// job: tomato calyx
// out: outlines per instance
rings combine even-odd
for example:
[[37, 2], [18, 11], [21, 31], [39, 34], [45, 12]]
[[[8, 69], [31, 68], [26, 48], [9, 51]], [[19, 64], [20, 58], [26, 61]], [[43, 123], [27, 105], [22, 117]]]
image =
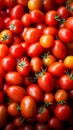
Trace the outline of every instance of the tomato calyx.
[[62, 100], [57, 103], [59, 104], [67, 104], [67, 102], [63, 100]]
[[22, 109], [20, 107], [17, 103], [16, 109], [19, 111]]
[[41, 54], [41, 58], [47, 58], [49, 56], [50, 52], [48, 50], [48, 52], [43, 54], [42, 56]]
[[43, 76], [46, 71], [47, 67], [44, 71], [43, 68], [40, 72], [36, 73], [35, 74], [35, 78], [38, 79], [38, 78]]
[[6, 35], [2, 36], [2, 41], [9, 39], [10, 36], [9, 35]]
[[68, 69], [65, 71], [65, 75], [66, 73], [72, 81], [73, 79], [73, 71], [71, 74]]
[[27, 66], [27, 63], [25, 61], [21, 61], [21, 62], [17, 64], [21, 67]]
[[60, 24], [61, 24], [65, 23], [65, 19], [60, 17], [60, 15], [56, 15], [55, 18]]
[[23, 124], [26, 123], [27, 123], [27, 119], [23, 118], [25, 117], [20, 116], [20, 119]]
[[38, 109], [39, 114], [40, 113], [44, 113], [45, 107], [43, 105], [42, 107]]
[[9, 26], [10, 30], [13, 30], [17, 27], [13, 24], [12, 24]]
[[72, 9], [68, 3], [67, 2], [66, 9], [71, 12], [73, 11], [73, 7]]
[[49, 106], [54, 104], [50, 102], [46, 102], [44, 105], [44, 107], [48, 107]]

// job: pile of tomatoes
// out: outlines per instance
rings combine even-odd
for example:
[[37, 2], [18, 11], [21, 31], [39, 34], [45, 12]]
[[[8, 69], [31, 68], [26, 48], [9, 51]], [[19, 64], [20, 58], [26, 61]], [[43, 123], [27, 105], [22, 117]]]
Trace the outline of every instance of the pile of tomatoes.
[[0, 0], [0, 130], [73, 130], [73, 4], [71, 0]]

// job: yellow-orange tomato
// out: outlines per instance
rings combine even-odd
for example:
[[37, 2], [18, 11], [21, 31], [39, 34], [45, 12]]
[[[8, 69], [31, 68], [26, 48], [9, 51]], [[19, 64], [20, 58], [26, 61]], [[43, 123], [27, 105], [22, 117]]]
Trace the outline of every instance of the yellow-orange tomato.
[[47, 55], [42, 57], [44, 58], [42, 59], [44, 66], [48, 67], [49, 66], [56, 61], [56, 58], [52, 55]]
[[68, 97], [68, 93], [64, 90], [62, 89], [58, 89], [60, 90], [57, 90], [55, 94], [55, 98], [56, 102], [65, 101], [67, 101]]
[[53, 46], [54, 40], [53, 36], [51, 35], [45, 34], [40, 37], [40, 42], [41, 46], [45, 48], [49, 48]]
[[39, 9], [37, 10], [41, 9], [42, 5], [42, 0], [29, 0], [28, 2], [28, 6], [29, 10], [32, 10]]
[[45, 104], [46, 103], [54, 103], [55, 99], [54, 94], [50, 93], [45, 93], [43, 99]]
[[73, 69], [73, 56], [71, 55], [67, 56], [64, 60], [64, 63], [67, 68], [69, 69]]

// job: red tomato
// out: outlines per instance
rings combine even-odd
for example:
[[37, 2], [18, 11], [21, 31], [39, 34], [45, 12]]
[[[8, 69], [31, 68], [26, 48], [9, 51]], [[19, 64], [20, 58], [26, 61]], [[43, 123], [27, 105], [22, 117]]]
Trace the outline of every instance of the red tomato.
[[55, 98], [53, 93], [48, 92], [46, 93], [45, 93], [43, 97], [44, 103], [48, 103], [51, 104], [49, 103], [53, 104], [55, 102]]
[[34, 83], [30, 84], [27, 86], [27, 93], [37, 102], [41, 101], [43, 96], [42, 90], [40, 88], [37, 84], [32, 84]]
[[8, 71], [10, 72], [6, 73], [5, 78], [7, 84], [12, 85], [18, 85], [22, 84], [23, 80], [23, 77], [20, 75], [21, 74], [15, 71]]
[[18, 130], [34, 130], [34, 127], [32, 125], [28, 124], [23, 127], [18, 128]]
[[[43, 12], [39, 10], [34, 10], [30, 12], [30, 17], [32, 22], [35, 23], [40, 23], [44, 22], [45, 16]], [[39, 18], [40, 18], [40, 19], [39, 20]]]
[[17, 103], [21, 102], [21, 101], [26, 94], [26, 93], [25, 89], [20, 86], [9, 86], [7, 89], [7, 94], [10, 99], [15, 102], [19, 102]]
[[48, 68], [48, 73], [49, 71], [52, 75], [56, 76], [60, 76], [64, 74], [66, 70], [66, 68], [63, 62], [55, 62], [51, 64]]
[[[28, 56], [33, 57], [37, 57], [41, 55], [44, 51], [44, 48], [39, 44], [41, 43], [38, 42], [34, 43], [30, 45], [29, 46], [27, 50], [27, 52]], [[39, 51], [38, 52], [38, 50], [39, 50]]]
[[49, 127], [54, 130], [58, 130], [56, 129], [62, 130], [63, 126], [62, 120], [61, 122], [57, 117], [51, 117], [48, 122]]
[[38, 77], [38, 84], [41, 89], [46, 92], [49, 92], [53, 90], [54, 88], [54, 81], [53, 77], [50, 73], [46, 72], [45, 73], [41, 72], [40, 75], [40, 77]]
[[65, 26], [69, 29], [73, 31], [73, 17], [69, 17], [69, 19], [68, 17], [65, 23]]
[[13, 123], [7, 123], [4, 128], [4, 130], [15, 130], [16, 129]]
[[23, 24], [23, 25], [27, 27], [31, 25], [32, 21], [31, 20], [30, 14], [28, 13], [24, 13], [26, 14], [22, 15], [21, 20]]
[[13, 58], [9, 56], [5, 56], [7, 57], [2, 58], [1, 63], [2, 66], [5, 71], [11, 71], [15, 69], [16, 65], [16, 60]]
[[10, 8], [16, 5], [16, 0], [10, 1], [12, 0], [4, 0], [4, 4], [8, 7]]
[[65, 74], [66, 75], [62, 75], [59, 80], [60, 87], [63, 89], [68, 90], [73, 90], [73, 81], [72, 76]]
[[23, 25], [21, 21], [17, 19], [12, 19], [9, 23], [9, 24], [8, 28], [15, 34], [21, 33], [23, 29]]
[[31, 69], [34, 70], [32, 71], [36, 73], [40, 71], [41, 70], [43, 65], [42, 64], [42, 60], [38, 57], [33, 57], [30, 61]]
[[16, 102], [13, 102], [9, 104], [7, 110], [8, 108], [8, 112], [11, 116], [15, 117], [18, 117], [20, 115], [19, 106]]
[[[9, 49], [10, 55], [14, 58], [21, 58], [24, 54], [24, 49], [22, 45], [20, 44], [15, 44], [11, 45]], [[20, 50], [21, 50], [21, 51], [20, 52]]]
[[19, 117], [14, 118], [13, 123], [15, 127], [20, 128], [18, 127], [23, 127], [23, 126], [25, 122], [24, 120], [23, 122], [23, 118], [21, 116], [17, 116]]
[[38, 107], [38, 112], [36, 117], [38, 122], [43, 122], [43, 123], [47, 121], [48, 121], [49, 117], [50, 119], [50, 114], [48, 109], [44, 107], [40, 107], [39, 109]]
[[36, 129], [37, 130], [50, 130], [48, 125], [44, 123], [37, 123], [35, 127]]
[[55, 57], [59, 59], [64, 59], [66, 55], [66, 48], [64, 44], [62, 44], [64, 43], [59, 40], [55, 40], [54, 43], [53, 47], [52, 48], [52, 52]]
[[54, 1], [57, 5], [61, 5], [65, 3], [66, 0], [54, 0]]
[[4, 127], [7, 121], [8, 115], [7, 109], [5, 105], [0, 105], [0, 128]]
[[2, 17], [0, 15], [0, 29], [3, 29], [4, 23], [4, 21]]
[[24, 13], [24, 9], [23, 6], [18, 4], [18, 5], [15, 6], [11, 9], [10, 14], [11, 18], [16, 19], [20, 19]]
[[57, 118], [63, 121], [68, 120], [70, 117], [72, 113], [72, 112], [71, 108], [67, 105], [65, 104], [61, 104], [63, 105], [57, 105], [54, 110], [54, 113]]
[[35, 103], [34, 99], [30, 96], [25, 96], [22, 100], [20, 105], [21, 111], [21, 113], [24, 118], [28, 118], [35, 117], [37, 109], [36, 103]]
[[29, 0], [17, 0], [17, 3], [21, 5], [25, 8], [27, 7], [28, 1]]
[[0, 91], [0, 104], [3, 104], [4, 100], [4, 96], [3, 92]]
[[9, 47], [8, 49], [7, 45], [3, 44], [0, 44], [0, 59], [8, 55], [9, 51]]
[[53, 10], [49, 11], [46, 13], [46, 16], [45, 21], [48, 26], [54, 26], [58, 24], [58, 21], [54, 18], [58, 15], [57, 11]]
[[25, 33], [24, 36], [24, 40], [27, 42], [31, 43], [38, 42], [43, 33], [42, 31], [36, 28], [28, 28]]
[[54, 0], [44, 0], [43, 3], [43, 11], [45, 11], [46, 12], [54, 9]]
[[59, 28], [58, 35], [59, 39], [63, 42], [67, 43], [72, 41], [72, 37], [73, 35], [70, 29], [66, 28], [61, 28], [60, 30]]

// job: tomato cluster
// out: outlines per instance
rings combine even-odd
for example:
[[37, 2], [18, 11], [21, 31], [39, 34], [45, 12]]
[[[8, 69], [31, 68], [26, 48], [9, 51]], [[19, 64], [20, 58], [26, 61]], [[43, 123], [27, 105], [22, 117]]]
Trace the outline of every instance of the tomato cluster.
[[73, 130], [73, 4], [71, 0], [0, 0], [0, 130], [58, 130]]

